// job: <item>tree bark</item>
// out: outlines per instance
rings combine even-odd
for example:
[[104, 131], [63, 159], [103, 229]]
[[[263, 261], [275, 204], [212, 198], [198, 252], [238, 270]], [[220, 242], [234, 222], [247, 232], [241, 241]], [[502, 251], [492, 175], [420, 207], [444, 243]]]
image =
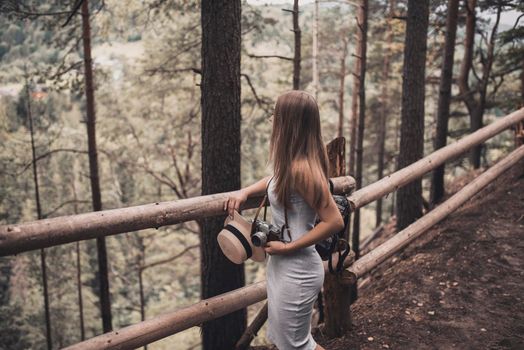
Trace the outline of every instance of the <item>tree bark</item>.
[[[480, 83], [479, 100], [476, 112], [474, 116], [474, 123], [471, 124], [471, 133], [483, 127], [483, 116], [486, 108], [487, 90], [494, 60], [495, 55], [494, 54], [495, 43], [502, 10], [502, 5], [499, 1], [497, 8], [497, 12], [495, 22], [492, 28], [491, 33], [487, 47], [487, 56], [483, 64], [483, 72]], [[471, 156], [471, 161], [475, 168], [480, 168], [481, 154], [483, 145], [479, 145], [473, 149]]]
[[[399, 170], [422, 158], [424, 142], [424, 111], [425, 89], [425, 62], [426, 56], [429, 7], [429, 0], [408, 0], [408, 5], [406, 35], [404, 53], [402, 100], [400, 147], [398, 166]], [[418, 179], [398, 190], [396, 201], [397, 213], [397, 230], [400, 231], [422, 216], [422, 192], [421, 179]]]
[[[472, 66], [474, 53], [473, 55], [476, 21], [475, 11], [477, 0], [465, 0], [466, 18], [464, 45], [464, 55], [462, 60], [458, 82], [461, 97], [465, 104], [470, 116], [470, 129], [473, 130], [479, 125], [478, 111], [478, 107], [475, 99], [474, 94], [469, 85], [469, 74]], [[474, 168], [478, 168], [480, 165], [480, 158], [478, 164], [475, 160], [474, 154], [478, 152], [472, 150], [470, 158]]]
[[300, 90], [300, 81], [301, 59], [301, 31], [299, 25], [299, 0], [294, 0], [294, 4], [292, 13], [293, 15], [293, 21], [294, 43], [295, 47], [294, 54], [294, 59], [293, 82], [293, 90]]
[[[447, 141], [449, 113], [450, 113], [451, 93], [453, 74], [453, 69], [456, 33], [457, 28], [458, 8], [459, 0], [448, 0], [448, 9], [446, 27], [446, 32], [444, 52], [444, 56], [442, 64], [439, 91], [439, 95], [437, 115], [437, 119], [436, 134], [434, 142], [434, 150], [438, 150], [446, 145]], [[433, 204], [440, 202], [445, 193], [444, 184], [445, 163], [433, 170], [430, 198], [430, 202]]]
[[[241, 0], [221, 2], [203, 0], [201, 4], [202, 48], [202, 72], [201, 93], [202, 115], [202, 195], [204, 195], [240, 189], [240, 61], [241, 39]], [[225, 216], [221, 215], [217, 217], [210, 217], [202, 220], [201, 250], [201, 298], [206, 299], [231, 290], [243, 287], [245, 283], [244, 264], [238, 265], [231, 263], [223, 254], [218, 246], [216, 237], [222, 228]], [[247, 323], [247, 309], [243, 308], [232, 313], [206, 322], [202, 326], [202, 339], [203, 349], [233, 349], [245, 330]]]
[[[98, 211], [102, 210], [102, 205], [99, 178], [96, 139], [96, 121], [94, 95], [94, 86], [91, 53], [91, 40], [89, 10], [89, 0], [83, 0], [82, 5], [82, 20], [83, 38], [84, 58], [86, 101], [86, 122], [88, 142], [88, 149], [90, 172], [90, 178], [92, 198], [93, 211]], [[105, 237], [96, 238], [99, 269], [100, 306], [104, 333], [112, 330], [112, 321], [109, 288], [107, 255]]]
[[[368, 0], [361, 0], [358, 8], [357, 25], [359, 32], [359, 45], [360, 51], [356, 54], [360, 57], [359, 72], [359, 79], [358, 104], [359, 108], [358, 127], [358, 132], [356, 152], [356, 168], [355, 177], [357, 190], [362, 187], [363, 149], [363, 145], [365, 122], [365, 110], [366, 106], [365, 97], [365, 86], [367, 39], [367, 32]], [[360, 217], [359, 209], [355, 209], [354, 214], [353, 227], [352, 246], [355, 253], [355, 259], [359, 259], [360, 227]]]
[[315, 0], [314, 20], [313, 27], [313, 33], [312, 56], [312, 75], [313, 95], [318, 102], [319, 77], [318, 64], [318, 49], [319, 45], [318, 41], [319, 33], [319, 0]]
[[338, 137], [343, 137], [344, 115], [344, 104], [345, 86], [346, 64], [346, 59], [348, 48], [348, 41], [346, 38], [342, 38], [343, 44], [343, 49], [340, 60], [340, 70], [339, 77], [340, 81], [339, 88], [338, 104], [339, 112]]
[[[361, 30], [357, 26], [356, 41], [354, 59], [352, 97], [351, 114], [349, 122], [350, 130], [349, 155], [348, 162], [349, 176], [355, 176], [355, 150], [357, 146], [357, 121], [359, 97], [360, 85], [360, 68], [361, 62], [360, 55], [362, 43], [361, 34]], [[358, 20], [358, 14], [357, 16], [357, 22]]]
[[[500, 17], [502, 9], [502, 3], [498, 3], [495, 23], [492, 28], [490, 37], [487, 40], [487, 53], [485, 58], [481, 60], [483, 68], [482, 72], [482, 76], [479, 81], [478, 96], [479, 94], [478, 102], [475, 98], [475, 91], [471, 90], [468, 80], [473, 61], [473, 51], [476, 26], [476, 19], [475, 8], [477, 4], [477, 0], [467, 0], [466, 7], [466, 31], [464, 43], [465, 51], [459, 78], [459, 82], [460, 95], [467, 107], [470, 118], [470, 131], [473, 132], [483, 127], [483, 116], [486, 105], [487, 88], [494, 60], [494, 49]], [[480, 168], [482, 145], [479, 145], [470, 152], [470, 161], [474, 168]]]
[[[145, 321], [145, 300], [144, 296], [143, 279], [143, 271], [139, 266], [138, 275], [139, 288], [140, 300], [140, 305], [141, 321]], [[147, 345], [144, 345], [144, 350], [147, 350]]]
[[[389, 111], [388, 90], [388, 85], [390, 66], [391, 47], [393, 38], [393, 33], [392, 22], [396, 5], [396, 0], [389, 0], [389, 15], [386, 33], [386, 42], [384, 50], [384, 54], [382, 77], [381, 109], [380, 116], [378, 136], [378, 153], [377, 176], [379, 181], [383, 177], [384, 169], [384, 159], [385, 149], [386, 131], [387, 115]], [[375, 226], [378, 227], [382, 224], [382, 198], [378, 198], [376, 206], [376, 221]]]
[[[79, 311], [80, 332], [81, 336], [81, 340], [85, 340], [85, 326], [84, 322], [83, 301], [82, 291], [81, 266], [81, 257], [80, 242], [76, 242], [76, 268], [77, 272], [76, 276]], [[73, 175], [72, 188], [74, 199], [74, 213], [78, 215], [78, 201], [76, 189], [76, 170]]]
[[[32, 155], [33, 177], [35, 188], [35, 197], [38, 220], [42, 219], [42, 213], [40, 199], [38, 177], [36, 150], [34, 139], [34, 132], [31, 105], [31, 97], [29, 89], [29, 83], [26, 75], [25, 85], [26, 83], [27, 107], [27, 114], [29, 121]], [[43, 292], [46, 332], [46, 341], [48, 350], [52, 350], [52, 342], [51, 325], [49, 305], [49, 299], [47, 278], [46, 257], [45, 249], [40, 249], [40, 250]]]

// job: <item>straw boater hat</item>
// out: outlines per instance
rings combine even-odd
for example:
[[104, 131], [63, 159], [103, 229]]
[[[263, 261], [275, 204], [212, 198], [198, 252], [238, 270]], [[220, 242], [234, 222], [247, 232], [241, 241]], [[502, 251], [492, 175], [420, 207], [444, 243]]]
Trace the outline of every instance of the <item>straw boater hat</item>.
[[217, 240], [222, 251], [227, 258], [236, 264], [240, 264], [249, 258], [258, 262], [263, 262], [265, 259], [266, 253], [263, 247], [257, 247], [252, 244], [251, 239], [251, 228], [252, 224], [235, 210], [233, 220], [229, 215], [224, 222], [224, 227], [217, 236]]

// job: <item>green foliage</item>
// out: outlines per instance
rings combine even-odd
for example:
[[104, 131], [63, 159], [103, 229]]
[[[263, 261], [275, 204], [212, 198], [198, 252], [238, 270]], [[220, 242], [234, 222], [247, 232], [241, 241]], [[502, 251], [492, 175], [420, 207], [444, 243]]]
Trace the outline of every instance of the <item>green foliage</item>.
[[[127, 1], [92, 2], [93, 51], [96, 91], [97, 140], [103, 207], [109, 209], [196, 196], [200, 194], [200, 29], [199, 2], [165, 0]], [[0, 218], [2, 224], [30, 221], [36, 218], [27, 114], [24, 71], [28, 70], [38, 156], [57, 150], [37, 161], [44, 215], [51, 217], [91, 211], [86, 136], [80, 16], [75, 16], [66, 28], [61, 27], [65, 18], [32, 17], [28, 19], [0, 16], [0, 88], [16, 93], [0, 97]], [[149, 265], [175, 256], [186, 248], [198, 244], [199, 224], [189, 223], [108, 237], [111, 297], [115, 329], [141, 320], [139, 278], [142, 270], [145, 317], [149, 318], [198, 301], [200, 296], [199, 249], [193, 248], [179, 258], [154, 266]], [[249, 55], [277, 55], [292, 57], [294, 48], [291, 15], [281, 6], [253, 6], [244, 1], [242, 5], [242, 184], [247, 185], [272, 171], [267, 164], [271, 124], [267, 122], [277, 96], [292, 86], [292, 62], [275, 58], [256, 58]], [[386, 46], [386, 0], [373, 2], [369, 18], [366, 135], [364, 146], [364, 185], [376, 180], [376, 136], [384, 83], [388, 85], [386, 156], [386, 173], [394, 172], [400, 111], [404, 30], [404, 21], [392, 20], [393, 42]], [[0, 259], [0, 348], [37, 348], [45, 344], [39, 251]], [[345, 136], [349, 133], [355, 25], [353, 6], [321, 3], [319, 57], [320, 81], [319, 102], [324, 142], [335, 138], [338, 126], [338, 98], [343, 38], [348, 40], [345, 80]], [[80, 340], [76, 275], [76, 244], [70, 244], [47, 249], [54, 347], [63, 347]], [[87, 338], [101, 333], [96, 272], [98, 268], [95, 241], [80, 242], [81, 280]], [[312, 39], [313, 5], [301, 5], [300, 22], [302, 33], [302, 89], [310, 90], [312, 78]], [[502, 48], [494, 67], [495, 72], [514, 69], [522, 46], [522, 30], [518, 28], [500, 34]], [[514, 77], [521, 71], [513, 70], [492, 98], [490, 114], [507, 112], [515, 106], [520, 81]], [[444, 32], [435, 26], [428, 42], [427, 75], [438, 79]], [[438, 96], [437, 85], [427, 85], [425, 154], [432, 151], [433, 117]], [[186, 348], [199, 343], [198, 328], [154, 344], [156, 349]], [[451, 119], [449, 143], [459, 137], [469, 124], [462, 103], [454, 102], [451, 109], [458, 116]], [[32, 11], [55, 11], [73, 7], [71, 3], [26, 2]], [[247, 263], [246, 283], [266, 278], [261, 264]], [[501, 136], [488, 145], [488, 159], [508, 147], [509, 137]], [[386, 52], [390, 55], [390, 77], [383, 81], [382, 69]], [[441, 25], [444, 14], [441, 1], [436, 1], [434, 20]], [[372, 211], [368, 208], [362, 211], [364, 230], [370, 230], [375, 221], [365, 219]], [[455, 73], [461, 58], [460, 48], [456, 54]], [[248, 309], [250, 318], [256, 310], [255, 306]], [[399, 2], [397, 10], [402, 13], [404, 4]]]

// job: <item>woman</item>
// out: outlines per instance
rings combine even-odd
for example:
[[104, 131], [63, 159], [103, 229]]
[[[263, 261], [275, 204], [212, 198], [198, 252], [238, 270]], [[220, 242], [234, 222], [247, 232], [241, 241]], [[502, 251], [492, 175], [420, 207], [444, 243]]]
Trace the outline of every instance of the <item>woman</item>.
[[[271, 241], [266, 244], [265, 250], [268, 254], [266, 271], [268, 303], [268, 320], [267, 339], [276, 345], [279, 350], [303, 349], [308, 350], [321, 350], [325, 349], [316, 343], [311, 334], [311, 317], [313, 305], [324, 282], [324, 270], [322, 261], [314, 246], [318, 242], [341, 230], [344, 225], [341, 215], [330, 193], [328, 186], [328, 162], [326, 150], [322, 139], [318, 106], [313, 96], [306, 92], [294, 90], [280, 95], [275, 106], [271, 139], [269, 160], [273, 162], [273, 176], [266, 177], [257, 182], [234, 193], [224, 204], [224, 208], [231, 216], [249, 196], [262, 194], [267, 189], [272, 212], [272, 224], [280, 228], [284, 226], [287, 212], [287, 221], [291, 238], [291, 242]], [[317, 216], [321, 221], [314, 226]]]

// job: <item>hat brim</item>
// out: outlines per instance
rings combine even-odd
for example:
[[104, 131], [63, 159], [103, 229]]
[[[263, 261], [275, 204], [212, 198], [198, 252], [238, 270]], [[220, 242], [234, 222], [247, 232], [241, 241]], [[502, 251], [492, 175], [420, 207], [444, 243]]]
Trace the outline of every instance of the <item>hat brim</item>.
[[[247, 259], [247, 254], [245, 248], [239, 240], [233, 233], [226, 229], [222, 229], [216, 238], [225, 256], [233, 262], [239, 265]], [[257, 262], [263, 262], [266, 257], [266, 253], [263, 247], [257, 247], [252, 244], [250, 236], [251, 236], [251, 223], [236, 211], [234, 211], [234, 215], [232, 219], [229, 215], [224, 222], [224, 226], [229, 225], [234, 226], [246, 239], [252, 251], [251, 259]]]

